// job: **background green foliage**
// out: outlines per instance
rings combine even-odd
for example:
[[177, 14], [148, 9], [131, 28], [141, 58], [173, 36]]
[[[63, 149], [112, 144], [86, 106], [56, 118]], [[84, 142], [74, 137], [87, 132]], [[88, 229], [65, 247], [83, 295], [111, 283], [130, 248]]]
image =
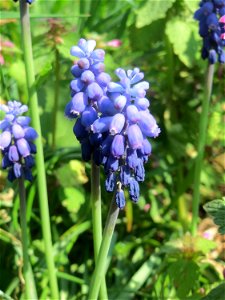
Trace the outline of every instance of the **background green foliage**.
[[[217, 233], [217, 229], [201, 207], [200, 212], [201, 221], [197, 237], [193, 238], [188, 234], [191, 218], [193, 168], [198, 137], [198, 127], [206, 62], [200, 59], [201, 40], [198, 34], [198, 24], [192, 17], [199, 1], [180, 0], [112, 1], [100, 0], [90, 1], [36, 0], [30, 8], [36, 76], [36, 85], [38, 92], [43, 135], [42, 139], [45, 149], [45, 158], [55, 258], [60, 286], [60, 299], [82, 299], [87, 293], [93, 267], [93, 255], [90, 202], [90, 165], [81, 162], [79, 145], [72, 132], [73, 123], [64, 118], [64, 106], [70, 99], [69, 83], [72, 78], [70, 71], [74, 58], [69, 55], [70, 48], [82, 37], [95, 39], [98, 46], [106, 51], [106, 70], [114, 77], [113, 72], [117, 67], [130, 68], [138, 66], [145, 74], [145, 78], [152, 84], [147, 96], [151, 102], [151, 111], [156, 117], [162, 131], [161, 136], [152, 142], [153, 153], [146, 167], [146, 180], [141, 186], [141, 198], [137, 205], [128, 202], [125, 210], [121, 212], [110, 252], [107, 279], [110, 299], [213, 299], [211, 295], [220, 295], [224, 285], [217, 288], [223, 278], [223, 237]], [[19, 200], [16, 186], [6, 182], [6, 173], [1, 171], [0, 245], [1, 250], [0, 271], [0, 296], [4, 299], [22, 299], [23, 287], [20, 233], [18, 218]], [[222, 102], [224, 95], [224, 67], [216, 66], [207, 142], [201, 185], [202, 205], [211, 200], [220, 198], [225, 189], [222, 173], [224, 166], [223, 121], [225, 108]], [[1, 54], [4, 58], [4, 63], [1, 67], [1, 101], [18, 98], [26, 104], [27, 96], [20, 32], [18, 4], [11, 1], [1, 1]], [[37, 188], [36, 181], [31, 185], [27, 183], [27, 217], [31, 239], [30, 256], [40, 299], [48, 299], [49, 294], [37, 196]], [[111, 195], [106, 193], [103, 187], [103, 222], [105, 220]], [[108, 41], [119, 38], [123, 44], [117, 48], [109, 46]], [[11, 48], [4, 46], [4, 41], [10, 41], [15, 45]], [[104, 188], [104, 178], [102, 174], [102, 185]]]

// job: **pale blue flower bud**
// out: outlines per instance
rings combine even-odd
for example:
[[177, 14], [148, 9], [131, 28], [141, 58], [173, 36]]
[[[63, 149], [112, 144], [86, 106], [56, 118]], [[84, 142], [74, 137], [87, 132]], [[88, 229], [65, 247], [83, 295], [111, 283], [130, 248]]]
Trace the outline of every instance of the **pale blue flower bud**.
[[19, 154], [17, 150], [17, 147], [14, 145], [13, 145], [9, 147], [8, 157], [10, 161], [15, 162], [19, 161]]
[[136, 149], [140, 149], [142, 146], [143, 140], [143, 136], [141, 131], [138, 125], [137, 124], [133, 124], [129, 126], [127, 132], [129, 144], [131, 148], [135, 150]]
[[24, 138], [20, 138], [22, 139], [18, 139], [16, 143], [17, 147], [19, 152], [22, 157], [26, 157], [26, 156], [30, 155], [30, 147], [26, 139]]
[[71, 103], [71, 107], [70, 112], [74, 114], [78, 114], [84, 111], [86, 107], [88, 104], [88, 99], [86, 95], [82, 92], [78, 92], [80, 93], [75, 94], [72, 99]]
[[3, 150], [5, 149], [10, 145], [11, 141], [11, 133], [8, 131], [4, 131], [4, 132], [0, 134], [0, 149]]
[[120, 112], [122, 111], [126, 104], [127, 100], [127, 98], [125, 97], [126, 96], [120, 95], [113, 100], [114, 106], [116, 109], [117, 110]]
[[140, 117], [139, 116], [139, 112], [136, 106], [134, 105], [128, 105], [126, 109], [126, 115], [128, 120], [134, 123], [138, 122]]
[[111, 152], [114, 157], [118, 158], [122, 156], [123, 156], [125, 149], [125, 139], [123, 135], [118, 134], [118, 135], [115, 136], [112, 143], [111, 148]]
[[101, 87], [95, 82], [94, 82], [89, 85], [88, 84], [87, 90], [87, 94], [89, 98], [95, 101], [96, 101], [102, 97], [103, 96], [103, 92]]
[[109, 130], [112, 135], [114, 135], [121, 132], [124, 127], [125, 123], [125, 116], [122, 114], [119, 113], [117, 114], [116, 115], [112, 117], [112, 120], [109, 127]]

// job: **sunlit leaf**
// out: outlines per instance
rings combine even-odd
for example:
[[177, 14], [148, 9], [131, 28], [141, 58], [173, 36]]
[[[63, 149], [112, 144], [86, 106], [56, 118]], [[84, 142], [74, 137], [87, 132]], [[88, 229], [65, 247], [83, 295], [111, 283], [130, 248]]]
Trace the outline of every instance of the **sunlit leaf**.
[[187, 67], [191, 67], [192, 65], [196, 63], [199, 58], [199, 49], [200, 45], [198, 41], [198, 30], [196, 24], [192, 21], [183, 20], [176, 18], [167, 22], [166, 29], [166, 33], [171, 43], [172, 43], [175, 54], [177, 54], [179, 58]]
[[24, 63], [20, 60], [15, 60], [9, 67], [9, 72], [10, 76], [14, 78], [19, 86], [20, 86], [25, 89], [26, 80], [25, 69]]
[[81, 191], [75, 188], [70, 187], [66, 187], [64, 190], [64, 199], [62, 199], [62, 203], [64, 207], [66, 207], [69, 212], [72, 213], [77, 213], [80, 208], [80, 207], [85, 201], [84, 193]]
[[185, 3], [192, 13], [194, 13], [197, 9], [200, 2], [198, 1], [200, 0], [184, 0]]
[[72, 171], [74, 172], [78, 183], [83, 184], [87, 182], [88, 180], [88, 178], [85, 172], [85, 168], [84, 163], [78, 160], [71, 160], [69, 163], [69, 165]]
[[172, 8], [172, 6], [175, 1], [175, 0], [162, 1], [160, 0], [148, 0], [144, 5], [144, 6], [140, 8], [137, 12], [137, 16], [136, 25], [139, 29], [140, 28], [150, 24], [154, 21], [162, 18], [165, 17], [166, 13], [171, 6]]

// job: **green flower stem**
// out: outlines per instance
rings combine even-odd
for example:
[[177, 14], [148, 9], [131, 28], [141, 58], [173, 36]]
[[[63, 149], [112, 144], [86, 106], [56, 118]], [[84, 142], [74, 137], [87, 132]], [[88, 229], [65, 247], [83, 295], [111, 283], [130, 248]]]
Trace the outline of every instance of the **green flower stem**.
[[57, 48], [55, 50], [55, 76], [56, 74], [55, 81], [55, 85], [54, 102], [53, 118], [52, 129], [52, 146], [53, 150], [55, 148], [56, 138], [56, 132], [57, 116], [59, 99], [60, 81], [60, 71], [59, 56], [59, 52]]
[[22, 235], [22, 241], [23, 263], [23, 272], [25, 283], [25, 299], [38, 299], [32, 270], [31, 266], [29, 262], [28, 251], [28, 246], [29, 242], [27, 229], [26, 210], [26, 196], [24, 182], [24, 178], [22, 177], [18, 179], [20, 204], [20, 219]]
[[[94, 251], [95, 263], [97, 263], [97, 260], [100, 247], [102, 239], [102, 227], [101, 206], [101, 198], [100, 177], [100, 169], [95, 163], [93, 159], [92, 158], [91, 167], [91, 195], [92, 211], [93, 233], [94, 247]], [[100, 289], [100, 294], [99, 292], [100, 299], [104, 300], [108, 299], [105, 277], [103, 275], [103, 277]]]
[[99, 252], [96, 266], [93, 275], [90, 286], [88, 300], [97, 300], [99, 292], [100, 286], [104, 277], [106, 269], [107, 260], [107, 256], [109, 251], [110, 246], [114, 230], [118, 216], [119, 212], [119, 208], [117, 206], [115, 201], [115, 197], [113, 197], [106, 222], [106, 225], [104, 230], [103, 237], [101, 245]]
[[204, 96], [202, 106], [202, 111], [200, 117], [199, 129], [198, 148], [198, 155], [196, 159], [195, 165], [194, 182], [193, 203], [192, 212], [193, 213], [192, 218], [192, 223], [191, 230], [193, 235], [196, 235], [197, 229], [198, 218], [200, 199], [200, 190], [201, 176], [201, 172], [203, 164], [204, 151], [206, 140], [207, 127], [208, 121], [208, 117], [210, 101], [212, 91], [214, 71], [214, 64], [209, 64], [207, 69], [205, 83]]
[[39, 116], [38, 99], [36, 90], [35, 85], [35, 77], [33, 60], [31, 35], [30, 28], [30, 22], [28, 5], [25, 0], [20, 0], [20, 14], [22, 34], [23, 45], [27, 84], [29, 97], [29, 103], [31, 111], [32, 122], [34, 127], [38, 133], [39, 137], [36, 142], [37, 150], [36, 158], [39, 200], [41, 219], [45, 250], [45, 254], [48, 271], [48, 276], [50, 284], [51, 294], [51, 299], [59, 299], [58, 286], [54, 261], [51, 232], [48, 201], [46, 179], [43, 150], [41, 138], [41, 128]]

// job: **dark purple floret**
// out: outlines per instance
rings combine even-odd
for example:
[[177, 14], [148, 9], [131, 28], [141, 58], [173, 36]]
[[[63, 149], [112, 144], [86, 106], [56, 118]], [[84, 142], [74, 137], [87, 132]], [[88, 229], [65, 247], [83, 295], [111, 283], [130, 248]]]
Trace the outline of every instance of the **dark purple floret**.
[[131, 200], [136, 203], [138, 200], [140, 191], [138, 182], [133, 178], [131, 178], [129, 184], [129, 195]]
[[127, 162], [128, 166], [132, 169], [135, 169], [137, 167], [138, 161], [137, 151], [130, 148], [127, 148]]
[[35, 162], [34, 157], [31, 155], [28, 156], [24, 158], [25, 162], [25, 166], [29, 168], [32, 168], [34, 166]]
[[101, 145], [101, 143], [103, 139], [103, 138], [102, 134], [98, 133], [94, 134], [95, 133], [90, 133], [89, 138], [91, 145], [95, 147], [96, 148]]
[[75, 125], [74, 123], [73, 131], [77, 139], [81, 142], [83, 139], [88, 138], [88, 132], [85, 128], [81, 123], [81, 118], [79, 118], [78, 120], [77, 118]]
[[37, 132], [33, 128], [29, 126], [30, 118], [25, 116], [19, 116], [28, 110], [28, 106], [24, 105], [17, 101], [9, 101], [6, 106], [5, 104], [0, 105], [0, 110], [5, 112], [5, 117], [0, 123], [0, 127], [2, 131], [0, 135], [0, 148], [3, 155], [2, 161], [2, 165], [3, 169], [8, 169], [8, 179], [12, 181], [23, 176], [25, 179], [30, 180], [33, 176], [25, 176], [25, 170], [31, 174], [31, 169], [34, 165], [34, 159], [32, 154], [36, 154], [36, 146], [32, 143], [38, 136]]
[[110, 155], [107, 160], [104, 166], [105, 168], [105, 173], [108, 174], [110, 172], [116, 172], [119, 168], [119, 160], [112, 155]]
[[145, 171], [143, 163], [143, 160], [140, 158], [139, 157], [137, 167], [135, 169], [135, 178], [138, 180], [136, 181], [140, 181], [143, 182], [145, 178]]
[[37, 152], [36, 145], [33, 143], [29, 141], [28, 143], [30, 147], [30, 150], [31, 154], [36, 154]]
[[117, 206], [121, 209], [123, 209], [125, 206], [125, 197], [124, 192], [122, 189], [116, 192], [116, 200]]
[[131, 178], [131, 174], [129, 166], [125, 165], [126, 166], [121, 166], [120, 173], [120, 180], [122, 184], [122, 185], [127, 186], [130, 182]]
[[111, 135], [109, 135], [103, 140], [102, 145], [102, 152], [104, 156], [109, 156], [111, 152], [111, 148], [112, 142], [114, 137]]
[[12, 169], [11, 167], [8, 172], [8, 174], [7, 179], [11, 182], [13, 182], [16, 178], [14, 171], [13, 167]]
[[107, 192], [113, 192], [115, 190], [116, 184], [116, 173], [111, 172], [113, 173], [109, 173], [106, 180], [105, 181], [105, 187]]
[[100, 166], [103, 160], [102, 152], [101, 151], [99, 147], [94, 147], [93, 154], [93, 159], [94, 161], [97, 166]]
[[31, 182], [33, 179], [32, 173], [30, 168], [26, 167], [24, 169], [24, 173], [25, 179]]
[[2, 167], [3, 169], [7, 169], [7, 168], [12, 166], [13, 164], [13, 163], [8, 157], [8, 153], [5, 153], [5, 154], [2, 159]]
[[89, 139], [88, 138], [83, 140], [82, 139], [81, 145], [82, 159], [87, 162], [88, 161], [91, 159], [92, 149]]

